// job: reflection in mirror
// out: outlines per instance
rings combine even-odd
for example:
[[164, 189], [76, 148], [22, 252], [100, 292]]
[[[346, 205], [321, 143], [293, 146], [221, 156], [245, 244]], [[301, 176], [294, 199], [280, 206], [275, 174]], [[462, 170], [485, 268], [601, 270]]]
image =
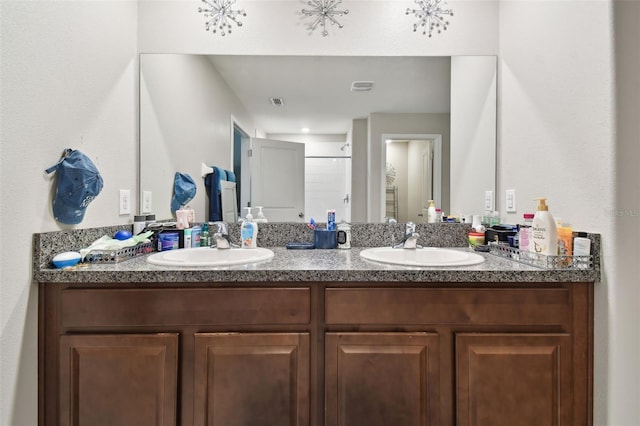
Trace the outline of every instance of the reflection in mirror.
[[[355, 222], [382, 221], [386, 215], [386, 140], [432, 139], [432, 134], [440, 138], [440, 161], [429, 165], [422, 160], [415, 165], [396, 166], [397, 171], [423, 179], [417, 195], [407, 196], [416, 222], [426, 221], [422, 211], [427, 189], [438, 181], [440, 205], [445, 212], [481, 210], [484, 191], [495, 187], [495, 57], [359, 57], [194, 55], [172, 54], [141, 54], [140, 59], [140, 192], [152, 192], [152, 211], [160, 218], [170, 217], [171, 179], [176, 170], [190, 174], [198, 184], [198, 191], [191, 204], [199, 221], [208, 219], [208, 201], [200, 170], [201, 162], [235, 172], [241, 208], [251, 202], [251, 190], [256, 184], [250, 157], [251, 137], [305, 143], [305, 205], [302, 220], [322, 219], [327, 208], [336, 208], [337, 218]], [[372, 91], [351, 91], [351, 84], [360, 81], [373, 81]], [[479, 77], [477, 60], [489, 65], [491, 78]], [[329, 189], [334, 198], [328, 202], [319, 195]], [[282, 182], [264, 182], [277, 191]], [[433, 175], [432, 183], [425, 182], [425, 172]], [[439, 199], [434, 186], [433, 197]]]

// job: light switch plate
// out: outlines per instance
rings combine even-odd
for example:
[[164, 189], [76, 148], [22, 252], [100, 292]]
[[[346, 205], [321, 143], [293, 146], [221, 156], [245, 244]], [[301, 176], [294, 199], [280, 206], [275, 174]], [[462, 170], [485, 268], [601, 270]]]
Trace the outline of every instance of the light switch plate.
[[144, 191], [143, 192], [142, 204], [141, 213], [143, 214], [150, 214], [152, 211], [152, 191], [148, 191], [146, 190]]
[[119, 190], [119, 215], [126, 215], [131, 213], [131, 197], [130, 190]]
[[515, 189], [506, 189], [505, 194], [506, 212], [514, 213], [517, 211], [516, 208], [516, 200]]
[[484, 210], [489, 212], [493, 212], [494, 210], [494, 202], [493, 191], [489, 190], [485, 191], [485, 197]]

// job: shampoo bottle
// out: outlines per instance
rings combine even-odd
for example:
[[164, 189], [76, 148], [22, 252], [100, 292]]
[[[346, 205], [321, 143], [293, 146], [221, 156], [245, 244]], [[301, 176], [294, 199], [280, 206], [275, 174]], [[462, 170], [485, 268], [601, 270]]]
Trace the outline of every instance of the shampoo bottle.
[[556, 222], [548, 210], [546, 203], [546, 198], [538, 198], [539, 203], [535, 214], [533, 220], [530, 237], [530, 251], [538, 254], [551, 255], [557, 255], [558, 250], [558, 246]]
[[430, 223], [436, 223], [437, 221], [437, 215], [434, 200], [429, 200], [429, 205], [427, 211], [427, 222]]
[[241, 248], [257, 248], [257, 240], [258, 226], [256, 222], [255, 222], [251, 213], [251, 207], [245, 207], [247, 213], [245, 219], [242, 223], [241, 228]]

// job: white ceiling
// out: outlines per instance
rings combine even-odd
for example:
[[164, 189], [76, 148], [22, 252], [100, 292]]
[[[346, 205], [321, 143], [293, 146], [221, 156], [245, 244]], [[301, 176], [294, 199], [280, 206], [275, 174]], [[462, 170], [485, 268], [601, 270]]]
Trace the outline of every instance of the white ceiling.
[[[450, 57], [382, 57], [294, 56], [246, 56], [226, 55], [222, 56], [210, 56], [210, 60], [255, 121], [256, 126], [268, 134], [299, 134], [301, 128], [308, 127], [313, 134], [343, 134], [349, 131], [352, 119], [368, 117], [370, 113], [448, 113], [450, 109]], [[351, 83], [357, 80], [375, 82], [372, 92], [350, 92]], [[274, 97], [283, 98], [285, 107], [274, 107], [269, 100]]]

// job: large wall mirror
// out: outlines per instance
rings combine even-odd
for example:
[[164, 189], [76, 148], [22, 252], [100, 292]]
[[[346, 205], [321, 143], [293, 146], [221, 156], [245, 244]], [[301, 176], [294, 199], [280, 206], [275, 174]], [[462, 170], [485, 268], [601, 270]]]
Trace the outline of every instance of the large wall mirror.
[[[286, 56], [166, 54], [140, 54], [140, 213], [154, 212], [159, 218], [171, 217], [170, 207], [174, 172], [189, 173], [197, 183], [197, 195], [190, 203], [200, 221], [209, 219], [209, 203], [202, 175], [202, 164], [237, 171], [239, 207], [251, 203], [251, 188], [266, 187], [278, 193], [291, 193], [290, 182], [304, 181], [305, 210], [291, 220], [322, 219], [327, 207], [336, 209], [338, 218], [354, 222], [382, 222], [392, 217], [399, 221], [426, 221], [425, 203], [432, 198], [445, 213], [477, 213], [483, 210], [484, 191], [495, 189], [496, 115], [496, 58], [492, 56], [408, 57]], [[292, 178], [294, 168], [281, 164], [268, 182], [260, 182], [251, 173], [249, 151], [253, 138], [305, 144], [303, 177]]]

